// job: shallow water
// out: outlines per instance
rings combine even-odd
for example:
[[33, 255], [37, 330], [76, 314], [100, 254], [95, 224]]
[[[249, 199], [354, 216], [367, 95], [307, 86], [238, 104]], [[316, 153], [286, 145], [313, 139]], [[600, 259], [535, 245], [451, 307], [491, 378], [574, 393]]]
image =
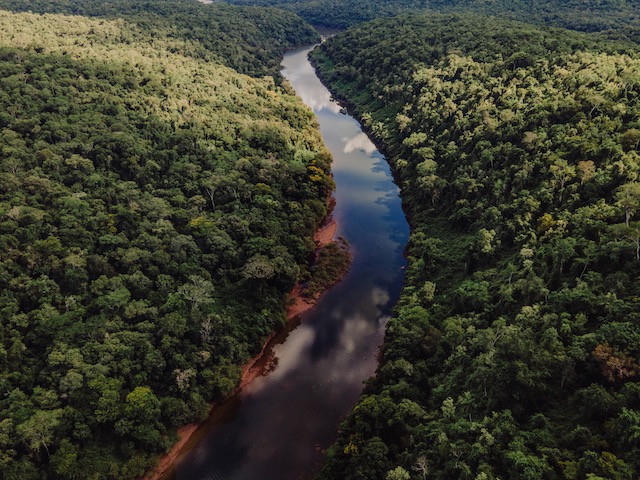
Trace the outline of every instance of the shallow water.
[[338, 222], [338, 236], [346, 237], [353, 250], [354, 258], [350, 272], [341, 282], [323, 296], [314, 310], [302, 315], [300, 323], [281, 333], [266, 354], [271, 372], [258, 378], [216, 410], [203, 439], [178, 465], [174, 477], [180, 480], [295, 480], [312, 478], [323, 458], [323, 450], [336, 439], [339, 422], [352, 410], [363, 388], [363, 381], [376, 372], [378, 348], [383, 339], [385, 323], [401, 289], [405, 262], [403, 252], [408, 236], [408, 226], [402, 210], [398, 192], [385, 160], [352, 117], [340, 113], [341, 107], [331, 100], [328, 90], [320, 83], [307, 59], [312, 46], [285, 54], [282, 72], [303, 100], [317, 115], [325, 142], [335, 158], [332, 168], [336, 184], [334, 217]]

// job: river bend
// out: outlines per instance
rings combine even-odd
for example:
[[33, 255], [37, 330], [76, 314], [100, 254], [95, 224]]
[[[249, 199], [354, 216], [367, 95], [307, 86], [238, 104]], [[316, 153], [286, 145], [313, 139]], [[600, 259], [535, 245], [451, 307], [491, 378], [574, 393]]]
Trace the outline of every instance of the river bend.
[[408, 238], [408, 226], [402, 210], [398, 190], [393, 181], [387, 162], [363, 132], [357, 121], [345, 114], [316, 76], [306, 57], [313, 46], [286, 53], [282, 62], [283, 74], [306, 104], [312, 108], [318, 119], [323, 137], [334, 158], [332, 169], [336, 184], [334, 217], [338, 223], [338, 235], [346, 238], [353, 250], [353, 264], [347, 276], [321, 298], [316, 308], [303, 315], [299, 324], [281, 333], [267, 351], [269, 373], [258, 378], [215, 410], [204, 439], [177, 466], [174, 477], [180, 480], [296, 480], [312, 478], [322, 460], [322, 451], [336, 439], [339, 422], [352, 410], [363, 388], [363, 381], [376, 371], [378, 349], [383, 339], [385, 324], [401, 289], [405, 262], [403, 250]]

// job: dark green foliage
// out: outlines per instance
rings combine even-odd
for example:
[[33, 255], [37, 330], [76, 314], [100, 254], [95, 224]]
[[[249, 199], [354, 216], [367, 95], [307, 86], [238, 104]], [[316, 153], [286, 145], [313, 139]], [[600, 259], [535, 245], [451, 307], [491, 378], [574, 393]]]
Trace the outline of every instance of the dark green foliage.
[[366, 395], [345, 422], [320, 478], [407, 478], [486, 478], [533, 479], [636, 478], [640, 472], [640, 444], [638, 440], [640, 357], [639, 273], [640, 224], [636, 221], [640, 206], [638, 131], [640, 124], [640, 57], [634, 45], [604, 42], [588, 35], [478, 17], [433, 15], [377, 21], [344, 32], [324, 44], [312, 54], [319, 72], [337, 97], [345, 100], [386, 153], [400, 183], [412, 229], [406, 287], [388, 328], [378, 376], [368, 385]]
[[490, 1], [482, 0], [342, 0], [226, 0], [230, 3], [241, 5], [278, 6], [296, 12], [312, 24], [331, 27], [346, 28], [370, 20], [383, 17], [390, 17], [410, 12], [417, 13], [427, 10], [444, 13], [464, 12], [503, 17], [511, 19], [555, 26], [584, 31], [616, 30], [616, 35], [625, 35], [636, 39], [640, 38], [640, 7], [635, 0], [495, 0]]
[[316, 42], [318, 34], [307, 24], [294, 14], [283, 10], [246, 7], [233, 7], [218, 3], [205, 5], [193, 0], [108, 0], [0, 0], [0, 8], [17, 12], [58, 13], [115, 19], [124, 18], [136, 24], [140, 30], [157, 37], [169, 37], [194, 42], [187, 48], [182, 47], [181, 52], [199, 58], [207, 58], [253, 76], [271, 75], [279, 78], [280, 62], [283, 52], [296, 46]]
[[310, 298], [314, 298], [340, 280], [348, 272], [351, 261], [351, 257], [348, 244], [344, 239], [327, 244], [319, 249], [310, 271], [309, 279], [305, 283], [302, 294]]
[[255, 79], [181, 51], [184, 41], [148, 34], [127, 22], [52, 15], [13, 14], [0, 10], [0, 470], [2, 479], [87, 478], [137, 478], [171, 442], [177, 427], [206, 415], [209, 401], [223, 396], [237, 385], [241, 364], [258, 351], [265, 337], [282, 322], [287, 293], [307, 269], [307, 259], [315, 248], [312, 234], [326, 212], [326, 199], [333, 185], [329, 175], [329, 157], [310, 111], [285, 87], [278, 87], [271, 78]]

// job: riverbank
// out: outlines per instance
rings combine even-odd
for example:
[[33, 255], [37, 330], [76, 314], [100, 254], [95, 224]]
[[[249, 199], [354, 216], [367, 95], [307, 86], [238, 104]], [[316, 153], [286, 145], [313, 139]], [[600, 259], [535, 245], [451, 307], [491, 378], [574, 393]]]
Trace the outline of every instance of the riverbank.
[[[198, 430], [208, 420], [204, 421], [183, 426], [177, 432], [178, 440], [170, 450], [162, 456], [152, 471], [142, 477], [142, 480], [166, 480], [174, 470], [179, 459], [192, 448], [191, 441]], [[243, 366], [239, 384], [227, 398], [231, 398], [257, 378], [269, 370], [269, 362], [261, 362], [278, 332], [274, 331], [265, 341], [260, 352]], [[302, 314], [314, 307], [318, 299], [323, 292], [319, 292], [311, 297], [305, 295], [304, 290], [301, 284], [297, 284], [289, 294], [286, 312], [287, 323], [291, 323]], [[318, 249], [325, 247], [334, 241], [338, 226], [336, 220], [330, 216], [323, 223], [315, 233], [314, 240]], [[212, 403], [208, 417], [212, 415], [219, 403]], [[327, 286], [327, 290], [341, 279], [336, 278], [334, 283]]]
[[[288, 52], [283, 59], [283, 75], [316, 114], [325, 144], [333, 156], [332, 172], [335, 182], [335, 216], [340, 222], [340, 234], [351, 247], [351, 268], [339, 284], [322, 294], [315, 305], [305, 298], [327, 286], [345, 264], [346, 250], [339, 251], [342, 241], [333, 242], [316, 252], [314, 264], [300, 289], [293, 292], [287, 314], [294, 318], [275, 335], [260, 357], [241, 371], [244, 387], [216, 407], [204, 426], [195, 430], [175, 459], [177, 479], [212, 478], [260, 478], [266, 480], [293, 480], [312, 477], [324, 459], [323, 451], [334, 442], [340, 421], [352, 410], [362, 392], [363, 382], [376, 372], [378, 349], [383, 340], [385, 323], [399, 294], [406, 262], [403, 252], [408, 236], [408, 229], [388, 167], [382, 156], [369, 148], [351, 148], [362, 136], [362, 129], [354, 119], [341, 113], [327, 90], [318, 80], [307, 59], [309, 48]], [[333, 239], [335, 225], [324, 225], [316, 238]], [[304, 321], [300, 322], [299, 313], [304, 311]], [[163, 478], [173, 475], [170, 469]]]

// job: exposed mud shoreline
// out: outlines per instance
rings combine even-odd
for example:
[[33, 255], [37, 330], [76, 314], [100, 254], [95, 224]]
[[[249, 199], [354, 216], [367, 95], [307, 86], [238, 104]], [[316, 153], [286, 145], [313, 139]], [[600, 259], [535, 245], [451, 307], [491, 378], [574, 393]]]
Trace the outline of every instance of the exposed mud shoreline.
[[[206, 421], [189, 424], [182, 427], [178, 430], [178, 440], [170, 450], [161, 457], [156, 467], [144, 476], [141, 480], [162, 480], [167, 478], [174, 469], [177, 462], [182, 456], [190, 450], [190, 442], [199, 428]], [[264, 374], [269, 368], [269, 362], [261, 362], [264, 358], [270, 344], [278, 332], [273, 332], [266, 340], [261, 351], [255, 356], [243, 367], [240, 381], [237, 387], [228, 397], [232, 397], [258, 377]], [[312, 298], [303, 295], [301, 285], [297, 284], [290, 293], [286, 312], [287, 322], [291, 322], [303, 313], [312, 308], [323, 292], [319, 293]], [[334, 240], [338, 225], [334, 218], [329, 217], [320, 227], [313, 237], [318, 248], [328, 245]], [[210, 412], [209, 417], [219, 404], [213, 402]], [[337, 278], [334, 283], [341, 279]]]

